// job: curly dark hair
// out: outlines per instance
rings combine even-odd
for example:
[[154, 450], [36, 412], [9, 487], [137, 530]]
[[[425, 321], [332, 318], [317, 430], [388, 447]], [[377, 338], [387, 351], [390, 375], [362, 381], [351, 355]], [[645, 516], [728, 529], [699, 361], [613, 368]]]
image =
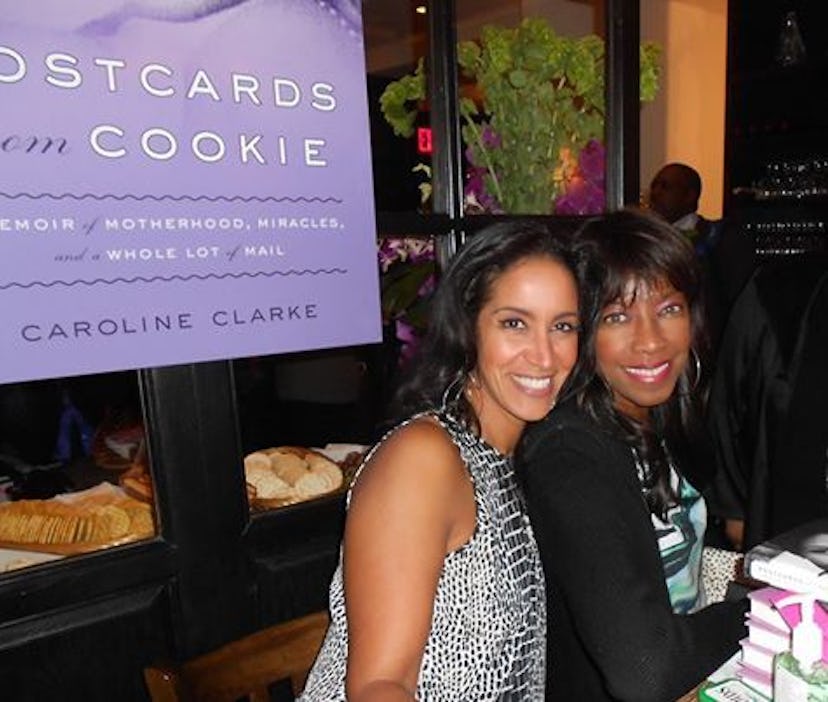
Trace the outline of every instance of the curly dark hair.
[[575, 226], [561, 222], [553, 224], [536, 220], [510, 220], [490, 225], [470, 236], [468, 241], [452, 259], [441, 278], [431, 306], [427, 333], [407, 375], [398, 388], [391, 407], [394, 419], [401, 419], [416, 412], [439, 409], [446, 403], [450, 405], [455, 416], [473, 430], [479, 432], [478, 418], [462, 391], [467, 375], [477, 364], [477, 343], [476, 324], [481, 309], [489, 298], [494, 282], [505, 272], [517, 263], [536, 256], [551, 258], [563, 264], [576, 277], [576, 255], [569, 246]]
[[[578, 405], [607, 431], [631, 446], [637, 453], [645, 470], [643, 485], [644, 495], [651, 512], [663, 516], [678, 500], [670, 480], [670, 458], [680, 466], [699, 462], [699, 447], [705, 446], [702, 415], [707, 379], [698, 375], [699, 370], [707, 367], [709, 345], [704, 313], [701, 268], [691, 244], [679, 231], [662, 220], [639, 211], [625, 210], [588, 220], [575, 235], [575, 246], [588, 262], [579, 269], [582, 324], [579, 357], [564, 392], [575, 395]], [[598, 371], [595, 346], [597, 330], [602, 309], [618, 299], [624, 299], [630, 279], [649, 287], [666, 281], [686, 296], [690, 312], [692, 352], [697, 354], [700, 364], [689, 362], [678, 379], [676, 390], [666, 402], [652, 409], [650, 425], [645, 425], [619, 411], [614, 405], [612, 392]]]

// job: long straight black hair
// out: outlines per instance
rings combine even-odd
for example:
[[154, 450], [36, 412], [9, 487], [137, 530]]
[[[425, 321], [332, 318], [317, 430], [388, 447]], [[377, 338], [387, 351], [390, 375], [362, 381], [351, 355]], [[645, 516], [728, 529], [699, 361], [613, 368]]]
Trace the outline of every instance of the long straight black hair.
[[[709, 344], [704, 315], [701, 268], [691, 244], [679, 231], [665, 222], [643, 212], [624, 210], [593, 219], [585, 223], [575, 235], [575, 245], [588, 262], [578, 270], [581, 295], [582, 333], [579, 358], [565, 391], [575, 395], [579, 406], [608, 432], [624, 441], [634, 450], [644, 471], [642, 489], [651, 512], [663, 516], [678, 498], [671, 486], [670, 461], [697, 477], [705, 467], [701, 452], [706, 443], [702, 422], [706, 385], [703, 369], [707, 366]], [[631, 280], [638, 286], [653, 287], [666, 282], [686, 296], [691, 322], [691, 353], [687, 365], [679, 377], [675, 391], [667, 401], [651, 410], [649, 424], [645, 425], [615, 409], [612, 391], [598, 371], [595, 344], [601, 314], [606, 305], [628, 297]], [[697, 355], [698, 363], [691, 357]]]

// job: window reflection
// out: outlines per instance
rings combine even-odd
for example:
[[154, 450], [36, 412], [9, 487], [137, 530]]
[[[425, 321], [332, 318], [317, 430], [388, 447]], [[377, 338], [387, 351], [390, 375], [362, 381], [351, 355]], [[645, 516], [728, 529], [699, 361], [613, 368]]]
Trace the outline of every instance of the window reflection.
[[236, 360], [233, 362], [249, 505], [254, 512], [267, 511], [341, 493], [346, 490], [365, 451], [381, 435], [385, 409], [401, 372], [415, 351], [426, 327], [428, 307], [436, 276], [433, 239], [428, 237], [382, 237], [378, 244], [378, 264], [380, 271], [384, 333], [382, 343]]
[[[489, 67], [475, 71], [468, 63], [461, 73], [460, 94], [465, 100], [463, 137], [464, 143], [465, 213], [587, 214], [602, 211], [604, 186], [602, 60], [590, 41], [577, 41], [603, 31], [604, 2], [573, 2], [569, 0], [458, 0], [456, 34], [461, 47], [470, 42], [486, 43], [486, 26], [504, 32], [519, 27], [525, 19], [543, 22], [563, 44], [577, 44], [582, 57], [573, 61], [567, 48], [562, 52], [537, 42], [527, 48], [525, 38], [513, 53], [542, 51], [546, 70], [556, 56], [563, 65], [578, 64], [569, 75], [558, 75], [553, 83], [560, 95], [556, 108], [549, 107], [543, 80], [523, 65], [516, 68], [531, 79], [522, 88], [512, 85], [515, 96], [504, 97], [501, 86], [494, 85]], [[364, 7], [376, 202], [378, 211], [415, 210], [428, 213], [431, 157], [428, 148], [429, 100], [412, 98], [423, 77], [417, 73], [418, 61], [426, 55], [428, 2], [385, 3], [366, 1]], [[393, 103], [390, 111], [377, 109], [381, 100]], [[566, 100], [576, 100], [578, 109], [564, 110]], [[535, 163], [539, 154], [548, 154], [548, 163]], [[502, 85], [508, 85], [515, 72], [504, 74]], [[599, 74], [593, 82], [584, 72]], [[571, 94], [575, 82], [579, 93]], [[532, 95], [534, 103], [524, 101]]]
[[155, 531], [143, 422], [136, 372], [124, 372], [0, 385], [0, 514], [0, 572], [154, 537]]
[[722, 0], [688, 3], [677, 0], [644, 0], [641, 4], [641, 34], [643, 42], [655, 42], [662, 49], [660, 87], [656, 100], [642, 106], [640, 152], [642, 200], [646, 200], [651, 181], [661, 167], [670, 162], [683, 162], [698, 171], [703, 182], [699, 212], [712, 220], [722, 215], [725, 172], [724, 167], [727, 40], [727, 3]]
[[592, 3], [552, 2], [476, 2], [458, 1], [458, 24], [462, 134], [464, 145], [464, 209], [466, 214], [591, 214], [603, 211], [605, 164], [603, 142], [603, 41], [595, 33], [598, 14]]
[[[390, 83], [414, 71], [420, 59], [427, 54], [428, 40], [428, 19], [426, 14], [416, 11], [425, 4], [416, 1], [392, 2], [385, 0], [366, 0], [363, 4], [363, 21], [365, 32], [368, 95], [374, 179], [375, 204], [378, 211], [423, 211], [419, 186], [423, 181], [422, 172], [414, 170], [421, 163], [428, 165], [431, 159], [419, 151], [416, 132], [407, 137], [399, 136], [383, 115], [380, 105], [380, 98]], [[428, 128], [428, 111], [420, 111], [415, 127]]]
[[365, 448], [374, 438], [377, 410], [380, 406], [379, 383], [381, 350], [373, 345], [368, 345], [235, 360], [234, 365], [248, 502], [252, 512], [266, 511], [305, 502], [344, 491]]

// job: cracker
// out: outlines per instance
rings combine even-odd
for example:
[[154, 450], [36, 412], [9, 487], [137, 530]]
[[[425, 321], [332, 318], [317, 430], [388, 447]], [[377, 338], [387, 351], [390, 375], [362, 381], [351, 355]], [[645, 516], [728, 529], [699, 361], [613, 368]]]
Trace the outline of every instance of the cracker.
[[277, 450], [270, 454], [270, 463], [277, 476], [290, 485], [295, 485], [298, 480], [308, 472], [308, 464], [304, 459], [292, 452], [283, 452]]

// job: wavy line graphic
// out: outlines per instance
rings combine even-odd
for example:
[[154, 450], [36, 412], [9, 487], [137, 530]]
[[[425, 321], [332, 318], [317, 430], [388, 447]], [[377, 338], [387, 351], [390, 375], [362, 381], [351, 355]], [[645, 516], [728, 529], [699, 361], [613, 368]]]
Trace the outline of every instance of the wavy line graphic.
[[12, 199], [28, 199], [35, 200], [46, 199], [58, 201], [65, 199], [80, 201], [90, 199], [100, 201], [112, 200], [119, 201], [126, 201], [130, 200], [138, 202], [147, 201], [164, 202], [168, 201], [181, 202], [239, 202], [248, 203], [252, 202], [265, 203], [274, 202], [340, 204], [344, 203], [342, 199], [330, 196], [326, 197], [316, 196], [298, 196], [294, 197], [288, 196], [279, 197], [269, 196], [191, 196], [185, 195], [179, 196], [167, 195], [161, 196], [128, 194], [124, 195], [106, 194], [99, 195], [91, 193], [76, 194], [72, 193], [55, 194], [49, 193], [8, 193], [0, 192], [0, 196]]
[[328, 269], [290, 269], [286, 271], [270, 271], [214, 274], [199, 274], [145, 277], [137, 276], [129, 278], [121, 277], [110, 279], [99, 278], [92, 280], [85, 280], [79, 279], [71, 281], [58, 280], [50, 282], [34, 281], [30, 283], [11, 282], [0, 286], [0, 290], [5, 290], [13, 288], [28, 289], [36, 287], [49, 288], [58, 286], [71, 287], [78, 285], [85, 285], [89, 287], [100, 284], [111, 285], [119, 283], [131, 284], [180, 281], [185, 282], [193, 280], [205, 281], [212, 279], [221, 280], [229, 278], [235, 279], [280, 276], [284, 277], [312, 275], [343, 275], [348, 273], [348, 269], [336, 268]]

